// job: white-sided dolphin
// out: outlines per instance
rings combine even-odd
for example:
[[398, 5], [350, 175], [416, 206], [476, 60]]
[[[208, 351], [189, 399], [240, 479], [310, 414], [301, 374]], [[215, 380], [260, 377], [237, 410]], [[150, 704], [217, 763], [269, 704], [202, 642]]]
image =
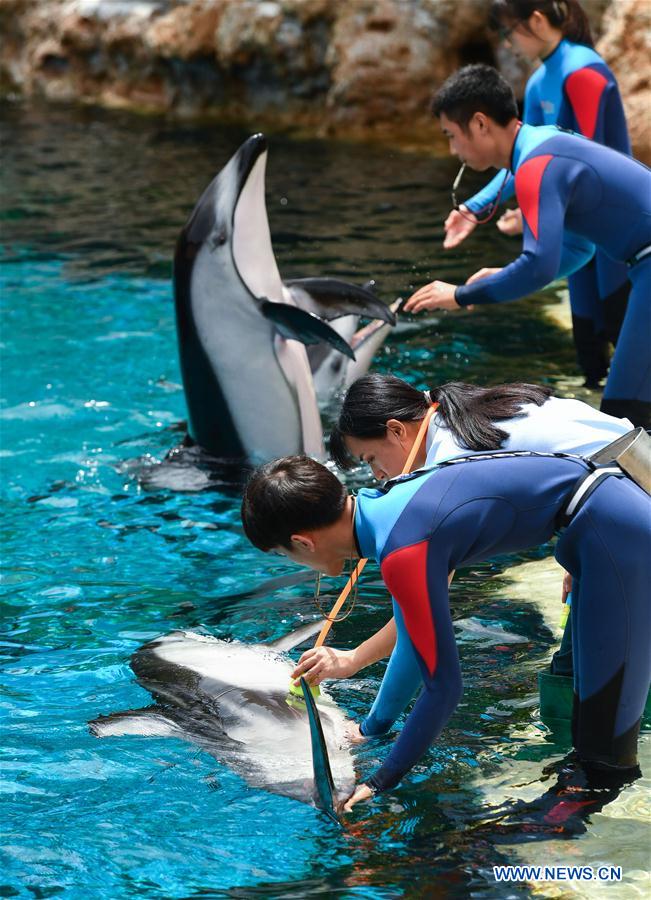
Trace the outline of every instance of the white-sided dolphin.
[[256, 462], [297, 452], [323, 456], [323, 442], [320, 415], [305, 345], [327, 344], [353, 360], [351, 346], [327, 321], [354, 314], [394, 324], [393, 312], [368, 290], [330, 278], [307, 278], [284, 283], [280, 276], [271, 243], [265, 200], [266, 139], [260, 133], [248, 139], [204, 191], [178, 240], [174, 263], [175, 300], [181, 369], [188, 410], [189, 437], [214, 456]]
[[315, 723], [314, 710], [309, 715], [304, 702], [287, 704], [288, 692], [293, 665], [286, 651], [308, 639], [322, 623], [313, 623], [270, 645], [251, 645], [178, 630], [146, 644], [133, 655], [130, 663], [139, 683], [149, 691], [156, 701], [153, 706], [101, 716], [88, 724], [97, 737], [128, 735], [177, 737], [196, 744], [243, 777], [250, 785], [316, 805], [332, 816], [337, 802], [350, 794], [354, 784], [353, 761], [346, 733], [348, 719], [322, 687]]

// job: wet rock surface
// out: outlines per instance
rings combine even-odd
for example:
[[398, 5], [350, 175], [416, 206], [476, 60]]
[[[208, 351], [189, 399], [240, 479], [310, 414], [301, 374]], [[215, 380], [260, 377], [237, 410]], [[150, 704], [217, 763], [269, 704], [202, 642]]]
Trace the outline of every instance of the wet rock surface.
[[[4, 95], [91, 103], [187, 117], [206, 116], [255, 122], [259, 126], [352, 137], [372, 137], [402, 143], [429, 141], [439, 133], [428, 112], [431, 90], [459, 66], [476, 60], [496, 64], [521, 93], [528, 73], [526, 66], [500, 47], [486, 26], [490, 0], [0, 0], [0, 27], [4, 36], [0, 83]], [[586, 0], [596, 34], [605, 28], [599, 47], [617, 73], [628, 105], [636, 148], [646, 159], [651, 153], [651, 127], [648, 114], [650, 83], [651, 4], [646, 0]]]

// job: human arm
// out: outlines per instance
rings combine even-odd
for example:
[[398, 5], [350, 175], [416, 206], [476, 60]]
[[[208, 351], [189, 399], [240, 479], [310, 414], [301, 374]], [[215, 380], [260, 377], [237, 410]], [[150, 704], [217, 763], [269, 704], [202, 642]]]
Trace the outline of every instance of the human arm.
[[459, 305], [502, 302], [516, 299], [544, 287], [559, 275], [564, 254], [563, 248], [565, 212], [571, 193], [576, 170], [580, 168], [580, 162], [542, 153], [528, 158], [519, 168], [516, 177], [516, 193], [523, 215], [524, 230], [522, 254], [514, 261], [496, 273], [473, 283], [456, 288], [455, 299]]
[[404, 312], [418, 313], [430, 309], [440, 309], [455, 310], [459, 309], [459, 304], [455, 298], [455, 294], [458, 288], [456, 285], [440, 281], [434, 281], [423, 286], [407, 299], [403, 307]]
[[507, 170], [500, 170], [487, 186], [467, 201], [451, 211], [448, 215], [444, 223], [445, 236], [443, 244], [444, 249], [451, 249], [457, 246], [471, 234], [479, 223], [479, 218], [483, 212], [488, 211], [491, 205], [500, 202], [507, 202], [514, 194], [514, 178]]
[[482, 213], [487, 212], [493, 204], [506, 202], [513, 197], [515, 190], [513, 176], [506, 168], [498, 171], [488, 184], [469, 199], [464, 202], [463, 206], [477, 217], [481, 217]]
[[459, 701], [462, 690], [460, 666], [449, 606], [445, 549], [433, 538], [395, 550], [381, 562], [382, 575], [403, 613], [413, 652], [419, 664], [423, 688], [395, 744], [381, 767], [365, 782], [377, 792], [393, 787], [414, 765], [440, 733]]
[[352, 650], [347, 651], [323, 646], [312, 648], [302, 654], [292, 675], [295, 685], [302, 675], [311, 685], [316, 685], [327, 679], [349, 678], [362, 669], [390, 655], [396, 642], [396, 626], [394, 618], [368, 639]]
[[360, 731], [363, 736], [374, 736], [386, 733], [413, 697], [422, 681], [419, 664], [408, 635], [400, 608], [394, 600], [394, 618], [396, 639], [394, 648], [375, 700], [369, 713], [360, 725]]
[[477, 224], [477, 219], [475, 215], [469, 211], [465, 205], [461, 204], [458, 208], [451, 210], [444, 223], [445, 237], [443, 243], [444, 249], [451, 249], [459, 245], [467, 237], [473, 232]]

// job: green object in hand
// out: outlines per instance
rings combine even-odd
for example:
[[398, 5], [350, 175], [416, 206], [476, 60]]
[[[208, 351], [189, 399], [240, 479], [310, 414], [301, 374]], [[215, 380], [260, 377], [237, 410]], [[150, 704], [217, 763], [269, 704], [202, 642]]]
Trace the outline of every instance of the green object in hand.
[[[289, 692], [286, 702], [291, 706], [295, 706], [301, 708], [305, 708], [305, 701], [303, 693], [303, 689], [300, 684], [296, 685], [290, 680]], [[311, 685], [310, 690], [314, 698], [318, 698], [320, 695], [320, 689], [318, 685]]]

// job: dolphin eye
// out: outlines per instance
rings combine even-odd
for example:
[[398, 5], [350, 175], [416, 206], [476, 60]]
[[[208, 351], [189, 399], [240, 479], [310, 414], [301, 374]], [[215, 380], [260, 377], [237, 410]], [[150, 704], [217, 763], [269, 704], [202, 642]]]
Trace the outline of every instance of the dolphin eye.
[[227, 241], [227, 234], [225, 230], [221, 230], [213, 235], [211, 241], [211, 246], [215, 249], [224, 245]]

